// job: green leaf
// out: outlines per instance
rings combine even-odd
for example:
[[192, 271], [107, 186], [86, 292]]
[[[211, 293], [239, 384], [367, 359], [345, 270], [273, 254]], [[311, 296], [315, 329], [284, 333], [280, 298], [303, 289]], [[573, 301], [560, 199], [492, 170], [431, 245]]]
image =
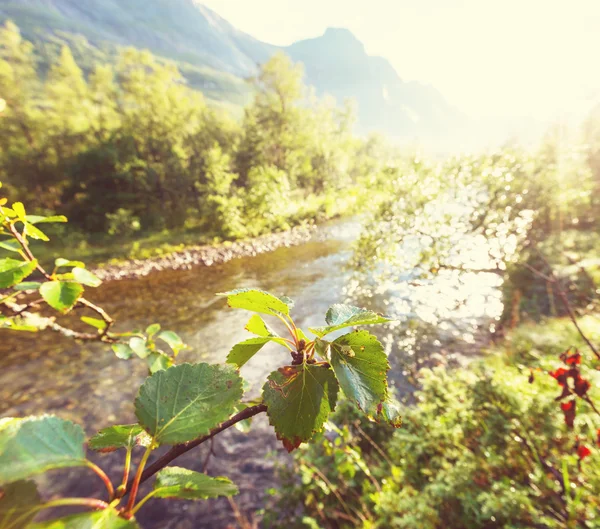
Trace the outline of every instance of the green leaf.
[[247, 323], [245, 327], [246, 330], [253, 334], [263, 337], [277, 336], [277, 334], [272, 331], [258, 314], [254, 314]]
[[85, 439], [83, 430], [80, 426], [68, 421], [52, 416], [22, 418], [10, 418], [0, 419], [0, 485], [28, 478], [54, 468], [70, 467], [85, 465], [84, 444]]
[[156, 338], [165, 342], [172, 349], [175, 356], [177, 356], [180, 351], [186, 348], [186, 346], [181, 339], [175, 332], [171, 331], [162, 331]]
[[96, 275], [89, 271], [84, 268], [78, 267], [73, 267], [72, 271], [75, 281], [90, 287], [96, 288], [102, 284], [102, 282]]
[[367, 415], [372, 416], [376, 415], [378, 406], [387, 399], [387, 372], [389, 368], [388, 360], [382, 345], [375, 336], [366, 331], [354, 331], [338, 338], [330, 344], [330, 362], [340, 385], [346, 396], [358, 405]]
[[160, 351], [156, 351], [150, 353], [146, 359], [147, 364], [151, 374], [153, 374], [159, 371], [163, 371], [167, 369], [173, 365], [173, 360], [169, 356], [164, 353]]
[[101, 430], [89, 440], [88, 445], [90, 449], [105, 453], [114, 451], [120, 448], [131, 448], [136, 445], [143, 446], [149, 446], [151, 439], [139, 424], [132, 424], [130, 425], [117, 425], [105, 428]]
[[27, 529], [139, 529], [139, 526], [135, 520], [126, 520], [118, 515], [118, 514], [113, 508], [109, 508], [99, 511], [95, 511], [69, 516], [55, 520], [37, 523], [29, 525]]
[[330, 307], [326, 315], [326, 321], [328, 326], [324, 327], [310, 328], [309, 330], [317, 336], [322, 337], [331, 332], [347, 327], [361, 325], [369, 325], [385, 323], [391, 320], [372, 311], [349, 305], [335, 304]]
[[330, 357], [330, 342], [323, 340], [319, 338], [315, 338], [315, 351], [319, 357], [325, 360], [329, 361]]
[[24, 529], [37, 513], [34, 511], [26, 517], [26, 513], [41, 503], [41, 499], [37, 490], [36, 484], [31, 481], [18, 481], [5, 486], [0, 492], [0, 529]]
[[167, 467], [159, 472], [155, 482], [153, 495], [160, 498], [201, 499], [206, 499], [224, 496], [231, 496], [238, 493], [238, 488], [228, 479], [224, 477], [218, 477], [214, 478], [201, 473], [178, 467]]
[[283, 296], [278, 296], [280, 300], [287, 304], [290, 310], [291, 309], [294, 307], [295, 302], [290, 298], [288, 296], [282, 295]]
[[55, 266], [56, 268], [67, 267], [76, 267], [85, 268], [85, 264], [83, 262], [79, 261], [73, 261], [62, 258], [57, 258], [55, 261]]
[[25, 209], [23, 203], [21, 202], [16, 202], [12, 204], [12, 208], [15, 213], [19, 219], [25, 219], [26, 215]]
[[11, 287], [19, 283], [33, 272], [37, 265], [37, 261], [21, 261], [9, 258], [0, 259], [0, 288], [6, 288]]
[[14, 287], [15, 290], [20, 291], [34, 290], [38, 290], [42, 284], [43, 283], [35, 282], [22, 282]]
[[256, 338], [252, 338], [234, 345], [227, 357], [225, 361], [229, 364], [233, 364], [240, 368], [244, 365], [266, 344], [272, 339], [268, 337], [260, 337]]
[[134, 353], [130, 346], [126, 344], [121, 343], [117, 343], [112, 345], [112, 349], [115, 354], [118, 358], [128, 360]]
[[62, 313], [66, 313], [70, 311], [82, 295], [84, 290], [83, 286], [78, 283], [55, 281], [51, 281], [43, 284], [39, 290], [42, 297], [51, 307]]
[[153, 337], [155, 334], [159, 332], [161, 328], [160, 324], [156, 323], [153, 324], [147, 327], [145, 332], [148, 337], [149, 338]]
[[267, 383], [263, 387], [263, 399], [268, 408], [267, 413], [269, 417], [270, 424], [274, 426], [278, 439], [282, 440], [286, 449], [290, 452], [302, 443], [311, 439], [315, 433], [321, 431], [326, 420], [335, 407], [339, 387], [333, 372], [328, 367], [306, 364], [295, 366], [287, 366], [273, 372], [269, 375]]
[[47, 216], [31, 215], [27, 215], [25, 218], [27, 222], [31, 224], [46, 223], [65, 223], [69, 220], [64, 215]]
[[159, 444], [177, 444], [189, 441], [207, 433], [230, 416], [243, 393], [241, 377], [232, 366], [211, 365], [204, 363], [198, 364], [182, 364], [154, 374], [144, 382], [135, 401], [135, 412], [140, 423], [154, 438]]
[[289, 314], [289, 305], [277, 297], [267, 292], [257, 289], [247, 289], [239, 289], [224, 293], [216, 294], [220, 296], [227, 296], [227, 301], [230, 307], [235, 308], [239, 308], [255, 312], [272, 315], [276, 313]]
[[299, 339], [304, 340], [306, 344], [307, 343], [310, 341], [306, 335], [301, 328], [297, 328], [296, 331]]
[[24, 229], [23, 233], [28, 236], [36, 240], [49, 241], [49, 238], [39, 229], [32, 224], [26, 222], [24, 225]]
[[147, 343], [145, 338], [137, 337], [139, 336], [135, 336], [130, 339], [129, 344], [130, 347], [137, 356], [143, 359], [147, 357], [152, 351], [147, 347]]
[[104, 320], [85, 316], [80, 318], [82, 322], [83, 322], [101, 331], [102, 331], [106, 328], [107, 324]]
[[375, 418], [378, 422], [383, 421], [388, 423], [396, 428], [400, 428], [402, 424], [402, 420], [400, 412], [400, 403], [394, 399], [388, 397], [388, 399], [379, 405], [378, 413]]
[[21, 247], [17, 240], [6, 240], [4, 241], [0, 241], [0, 249], [2, 249], [13, 252], [18, 253], [19, 253]]

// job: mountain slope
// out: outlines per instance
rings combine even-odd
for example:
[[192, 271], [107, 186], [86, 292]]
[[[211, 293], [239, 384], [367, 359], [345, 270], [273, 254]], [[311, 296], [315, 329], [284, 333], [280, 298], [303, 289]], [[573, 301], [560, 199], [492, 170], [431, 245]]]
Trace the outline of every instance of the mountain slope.
[[351, 97], [357, 98], [359, 110], [359, 122], [363, 130], [379, 130], [394, 136], [439, 136], [444, 134], [460, 120], [460, 114], [448, 104], [439, 92], [432, 87], [413, 82], [403, 82], [390, 64], [385, 58], [368, 56], [363, 45], [348, 29], [330, 28], [320, 37], [297, 42], [284, 49], [293, 59], [304, 63], [308, 82], [317, 88], [320, 93], [329, 93], [340, 99]]
[[65, 41], [72, 47], [78, 60], [92, 62], [100, 53], [114, 55], [121, 46], [147, 48], [157, 55], [177, 61], [180, 68], [191, 84], [200, 89], [211, 99], [241, 105], [248, 101], [251, 91], [242, 79], [255, 73], [259, 65], [281, 48], [295, 60], [304, 63], [307, 83], [314, 86], [319, 94], [329, 93], [340, 101], [348, 97], [357, 99], [359, 110], [359, 128], [361, 132], [378, 131], [400, 138], [430, 138], [443, 136], [462, 119], [434, 88], [413, 82], [405, 83], [386, 59], [367, 55], [363, 44], [347, 29], [330, 28], [320, 37], [300, 41], [288, 47], [279, 48], [260, 41], [239, 30], [197, 0], [0, 0], [0, 20], [11, 19], [21, 28], [25, 37], [56, 49]]

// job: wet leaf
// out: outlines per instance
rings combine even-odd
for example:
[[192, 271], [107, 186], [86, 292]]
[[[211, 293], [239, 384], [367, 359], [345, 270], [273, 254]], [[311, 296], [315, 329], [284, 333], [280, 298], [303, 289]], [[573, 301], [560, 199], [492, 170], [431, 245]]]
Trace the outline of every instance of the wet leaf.
[[21, 282], [33, 272], [37, 265], [37, 261], [22, 261], [9, 258], [0, 259], [0, 288], [6, 288], [11, 287]]
[[246, 288], [218, 294], [220, 296], [226, 296], [229, 306], [233, 308], [238, 308], [248, 310], [254, 312], [272, 315], [276, 313], [289, 314], [289, 306], [286, 302], [275, 296], [267, 292], [257, 289], [252, 289]]
[[238, 487], [225, 477], [211, 477], [205, 474], [178, 467], [166, 467], [158, 473], [154, 486], [154, 496], [162, 498], [199, 499], [205, 499], [223, 496], [230, 496], [238, 494]]
[[0, 419], [0, 485], [28, 478], [54, 468], [80, 466], [85, 464], [84, 443], [85, 438], [83, 430], [80, 426], [68, 421], [52, 416], [42, 416], [22, 419], [16, 418]]
[[321, 338], [330, 332], [351, 326], [380, 324], [392, 321], [376, 312], [349, 305], [339, 304], [335, 304], [330, 307], [326, 314], [326, 323], [329, 325], [324, 327], [310, 328], [309, 330]]
[[387, 399], [387, 372], [389, 368], [388, 360], [382, 345], [375, 336], [366, 331], [355, 331], [338, 338], [330, 344], [330, 362], [344, 394], [369, 416], [373, 417], [377, 414], [378, 406]]
[[66, 313], [70, 311], [82, 295], [84, 290], [83, 286], [78, 283], [58, 281], [50, 281], [43, 284], [39, 290], [42, 297], [51, 307], [62, 313]]
[[[37, 512], [32, 513], [28, 516], [23, 516], [30, 510], [41, 503], [41, 499], [37, 490], [36, 484], [31, 481], [18, 481], [3, 487], [0, 491], [0, 529], [24, 529], [33, 518]], [[20, 523], [15, 523], [18, 519]]]
[[268, 408], [267, 413], [269, 417], [270, 424], [274, 426], [278, 439], [282, 440], [287, 450], [291, 451], [312, 438], [315, 433], [321, 431], [326, 420], [335, 407], [339, 387], [336, 378], [331, 369], [321, 366], [303, 364], [296, 366], [287, 366], [273, 372], [269, 375], [267, 383], [263, 387], [263, 399]]
[[135, 401], [135, 412], [140, 423], [154, 438], [159, 444], [177, 444], [189, 441], [207, 433], [230, 416], [242, 395], [242, 379], [232, 366], [211, 365], [204, 363], [198, 364], [182, 364], [154, 374], [144, 382]]

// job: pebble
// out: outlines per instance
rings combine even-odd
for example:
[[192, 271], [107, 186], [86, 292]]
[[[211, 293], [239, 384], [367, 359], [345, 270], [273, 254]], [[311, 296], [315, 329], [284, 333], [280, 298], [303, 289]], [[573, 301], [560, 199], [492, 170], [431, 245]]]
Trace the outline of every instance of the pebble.
[[126, 262], [113, 265], [107, 265], [93, 271], [102, 281], [107, 281], [136, 278], [145, 276], [153, 272], [167, 269], [178, 270], [188, 270], [195, 266], [211, 266], [229, 261], [236, 258], [253, 256], [272, 251], [280, 247], [289, 247], [308, 242], [316, 229], [315, 225], [295, 227], [287, 231], [268, 234], [254, 238], [249, 241], [237, 241], [224, 243], [217, 245], [191, 246], [182, 251], [167, 255], [143, 260], [135, 259]]

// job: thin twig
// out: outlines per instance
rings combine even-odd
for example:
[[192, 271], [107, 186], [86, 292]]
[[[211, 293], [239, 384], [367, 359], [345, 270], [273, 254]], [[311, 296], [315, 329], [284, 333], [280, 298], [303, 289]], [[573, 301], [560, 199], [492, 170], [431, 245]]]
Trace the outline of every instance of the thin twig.
[[[221, 424], [220, 426], [214, 429], [208, 434], [197, 439], [184, 444], [176, 445], [172, 448], [156, 461], [145, 469], [141, 477], [140, 483], [145, 481], [166, 466], [176, 458], [209, 440], [216, 435], [241, 421], [267, 411], [267, 406], [263, 404], [248, 407]], [[127, 486], [127, 491], [131, 490], [133, 483], [131, 479]]]

